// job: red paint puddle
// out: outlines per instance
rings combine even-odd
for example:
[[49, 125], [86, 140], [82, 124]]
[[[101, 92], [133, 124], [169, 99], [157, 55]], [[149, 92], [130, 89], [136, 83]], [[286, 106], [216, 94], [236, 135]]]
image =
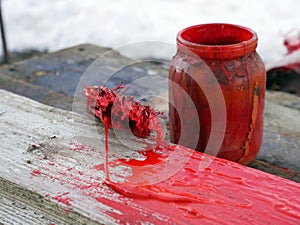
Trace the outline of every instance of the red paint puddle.
[[[158, 164], [165, 160], [174, 152], [175, 146], [176, 145], [169, 145], [165, 142], [162, 142], [160, 146], [158, 146], [154, 149], [149, 150], [145, 151], [140, 151], [139, 154], [144, 157], [142, 160], [139, 160], [132, 158], [128, 160], [128, 159], [121, 158], [117, 160], [106, 163], [111, 167], [115, 167], [119, 165], [123, 165], [128, 166], [132, 169], [134, 170], [133, 167], [143, 167]], [[105, 163], [93, 166], [92, 168], [99, 171], [105, 171]], [[109, 153], [108, 150], [107, 148], [107, 153]]]
[[[161, 154], [160, 151], [164, 148], [165, 152], [171, 152], [175, 149], [170, 147], [167, 150], [166, 147], [168, 145], [161, 146], [163, 145], [159, 146], [154, 149], [148, 150], [140, 153], [147, 158], [143, 159], [145, 160], [141, 160], [131, 159], [129, 160], [121, 159], [118, 160], [124, 164], [132, 166], [141, 166], [154, 165], [161, 162], [169, 156], [169, 154]], [[165, 143], [160, 143], [163, 144]]]

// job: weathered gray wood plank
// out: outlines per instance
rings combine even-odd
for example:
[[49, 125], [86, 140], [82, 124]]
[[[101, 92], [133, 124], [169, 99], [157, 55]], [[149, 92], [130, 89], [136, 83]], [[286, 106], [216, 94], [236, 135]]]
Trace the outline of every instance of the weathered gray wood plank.
[[[95, 220], [101, 221], [107, 223], [114, 223], [113, 219], [101, 212], [113, 209], [99, 203], [93, 198], [87, 196], [83, 196], [78, 190], [73, 190], [64, 183], [72, 182], [72, 177], [60, 174], [57, 172], [65, 172], [70, 174], [70, 170], [77, 170], [82, 174], [86, 170], [95, 174], [83, 174], [80, 179], [88, 182], [101, 183], [104, 176], [102, 171], [91, 171], [90, 167], [97, 164], [103, 163], [103, 157], [95, 151], [87, 154], [75, 151], [70, 151], [70, 142], [76, 142], [74, 136], [75, 132], [80, 138], [84, 139], [97, 149], [101, 148], [93, 139], [91, 133], [95, 133], [90, 122], [86, 120], [81, 116], [40, 104], [34, 101], [8, 92], [0, 89], [0, 111], [3, 112], [0, 116], [0, 141], [1, 145], [0, 160], [0, 177], [10, 183], [14, 183], [27, 191], [14, 193], [14, 194], [27, 195], [29, 191], [37, 193], [47, 200], [42, 203], [46, 208], [45, 210], [47, 214], [53, 211], [52, 203], [57, 204], [61, 211], [66, 214], [64, 220], [71, 222], [67, 218], [70, 213], [78, 211], [81, 215], [76, 218], [82, 218], [79, 224], [86, 219], [90, 225]], [[64, 197], [72, 198], [72, 207], [65, 201], [60, 202], [54, 199], [67, 192]], [[34, 176], [33, 171], [44, 171], [48, 176], [52, 176], [53, 180], [38, 176]], [[11, 188], [1, 184], [1, 193], [5, 195]], [[37, 149], [31, 148], [32, 144], [34, 146], [41, 146]], [[58, 182], [53, 182], [57, 176]], [[8, 211], [15, 209], [13, 208], [7, 208]], [[66, 213], [63, 210], [71, 211]], [[8, 212], [9, 215], [15, 212]]]
[[0, 179], [0, 187], [1, 185], [0, 194], [0, 223], [9, 224], [39, 224], [44, 225], [53, 223], [54, 224], [68, 224], [76, 222], [76, 220], [71, 220], [67, 218], [66, 213], [62, 211], [56, 204], [49, 201], [43, 198], [43, 196], [20, 187], [17, 185], [1, 178]]
[[[125, 204], [119, 199], [121, 195], [113, 191], [103, 183], [105, 175], [103, 170], [94, 169], [95, 166], [104, 164], [104, 131], [103, 127], [81, 115], [41, 104], [32, 100], [0, 89], [0, 136], [1, 149], [0, 154], [0, 176], [3, 181], [1, 188], [1, 193], [26, 204], [30, 204], [32, 210], [41, 210], [50, 215], [60, 215], [55, 217], [53, 221], [60, 220], [70, 224], [91, 224], [95, 223], [118, 224], [119, 221], [110, 216], [111, 212], [122, 214], [118, 209], [99, 202], [99, 199], [106, 199], [117, 204]], [[126, 140], [126, 145], [133, 146], [137, 144], [134, 140], [129, 139], [121, 134], [116, 137], [110, 130], [110, 147], [115, 156], [111, 155], [110, 160], [114, 160], [117, 156], [130, 157], [134, 152], [126, 151], [127, 147], [119, 142]], [[153, 213], [134, 203], [127, 203], [129, 208], [138, 213], [142, 211], [146, 221]], [[28, 201], [35, 192], [38, 196], [33, 199], [40, 199], [38, 205], [33, 201]], [[9, 211], [2, 215], [13, 215], [15, 207], [5, 208]], [[165, 216], [157, 212], [157, 221], [164, 220], [168, 221]], [[120, 179], [126, 175], [126, 171], [119, 171], [117, 167], [114, 173], [122, 175]], [[17, 190], [12, 190], [10, 183], [13, 183]], [[27, 217], [31, 215], [26, 212]]]

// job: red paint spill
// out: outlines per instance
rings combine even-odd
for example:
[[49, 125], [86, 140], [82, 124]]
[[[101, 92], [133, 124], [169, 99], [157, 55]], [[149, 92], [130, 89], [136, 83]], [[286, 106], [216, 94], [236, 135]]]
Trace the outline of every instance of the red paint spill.
[[70, 206], [71, 205], [70, 200], [72, 200], [68, 197], [63, 198], [63, 197], [56, 196], [52, 197], [59, 202], [66, 204], [68, 206]]
[[38, 169], [34, 169], [31, 171], [31, 175], [35, 176], [43, 174], [41, 172], [41, 171], [38, 170]]
[[[120, 223], [124, 224], [129, 221], [133, 223], [140, 223], [144, 221], [155, 224], [235, 224], [239, 223], [252, 224], [265, 223], [276, 224], [296, 224], [300, 219], [300, 200], [294, 196], [300, 196], [300, 185], [296, 183], [222, 159], [212, 157], [183, 147], [165, 143], [161, 143], [161, 145], [155, 149], [144, 152], [145, 160], [141, 161], [133, 159], [126, 161], [120, 159], [113, 162], [109, 162], [112, 167], [120, 162], [132, 169], [132, 175], [124, 179], [128, 179], [135, 176], [133, 167], [142, 167], [156, 164], [168, 158], [175, 148], [179, 148], [182, 153], [187, 152], [190, 158], [177, 173], [155, 184], [140, 186], [135, 186], [124, 183], [115, 183], [110, 180], [108, 175], [108, 157], [105, 165], [94, 166], [94, 169], [106, 170], [106, 179], [104, 183], [111, 189], [105, 187], [95, 178], [92, 170], [85, 170], [85, 176], [78, 176], [78, 171], [70, 170], [64, 165], [56, 165], [60, 170], [53, 171], [52, 167], [45, 171], [33, 170], [30, 174], [46, 177], [72, 190], [78, 190], [82, 194], [116, 210], [109, 210], [105, 212]], [[67, 196], [70, 192], [63, 192], [52, 198], [70, 207], [72, 200]], [[212, 162], [205, 170], [199, 169], [200, 164], [207, 162]], [[108, 125], [105, 129], [106, 137], [106, 153], [108, 156]], [[179, 160], [181, 155], [173, 156]]]
[[[100, 181], [94, 178], [94, 170], [85, 170], [85, 176], [78, 176], [77, 171], [73, 170], [63, 175], [53, 170], [39, 172], [40, 176], [48, 178], [72, 190], [80, 191], [80, 194], [121, 212], [120, 214], [114, 210], [104, 212], [119, 222], [120, 224], [124, 224], [130, 220], [133, 224], [144, 220], [154, 224], [234, 224], [239, 223], [256, 224], [260, 223], [281, 224], [296, 224], [300, 219], [300, 199], [294, 196], [300, 196], [300, 184], [293, 182], [221, 159], [211, 157], [198, 152], [194, 153], [181, 171], [165, 180], [155, 184], [143, 186], [132, 186], [120, 183], [105, 182], [111, 189], [105, 188]], [[175, 145], [163, 145], [159, 147], [159, 152], [153, 151], [145, 161], [145, 165], [150, 165], [151, 161], [155, 164], [160, 162], [167, 155], [173, 151]], [[126, 162], [128, 167], [141, 166], [144, 164], [133, 159]], [[203, 171], [199, 170], [200, 163], [213, 160], [210, 166]], [[67, 199], [68, 191], [57, 195], [62, 201], [71, 202]], [[65, 165], [58, 165], [60, 171], [66, 171]], [[192, 150], [179, 146], [180, 150], [184, 152]], [[117, 164], [118, 160], [110, 163], [110, 168]], [[102, 169], [105, 167], [97, 166]]]
[[70, 213], [72, 211], [70, 209], [66, 208], [61, 208], [61, 210], [67, 213]]
[[104, 164], [98, 164], [100, 165], [96, 165], [92, 167], [94, 169], [100, 171], [104, 171]]
[[[110, 180], [108, 168], [108, 157], [109, 153], [108, 136], [108, 130], [111, 125], [112, 127], [112, 117], [119, 117], [116, 123], [118, 129], [124, 129], [123, 120], [129, 115], [129, 124], [133, 124], [130, 128], [135, 135], [142, 138], [150, 135], [150, 127], [157, 132], [157, 137], [161, 136], [162, 131], [160, 122], [157, 118], [158, 113], [151, 110], [149, 106], [144, 106], [139, 103], [134, 101], [132, 97], [127, 97], [123, 96], [113, 91], [124, 87], [120, 86], [113, 90], [103, 87], [85, 87], [84, 92], [87, 102], [87, 108], [93, 112], [103, 123], [105, 128], [105, 162], [104, 166], [105, 176], [105, 184], [117, 192], [129, 198], [152, 199], [169, 202], [194, 202], [193, 196], [189, 196], [177, 194], [170, 191], [158, 192], [150, 187], [138, 188], [140, 187], [119, 184], [115, 183]], [[125, 163], [137, 166], [152, 165], [159, 162], [159, 156], [155, 154], [155, 149], [144, 152], [147, 160], [139, 161], [133, 159]], [[117, 109], [115, 113], [111, 111], [112, 106]], [[156, 144], [161, 144], [161, 140]]]
[[120, 90], [125, 87], [121, 84], [112, 90], [106, 87], [98, 86], [86, 86], [83, 91], [86, 101], [86, 107], [104, 124], [105, 130], [105, 151], [106, 149], [104, 169], [106, 181], [110, 181], [108, 169], [108, 155], [109, 157], [108, 129], [113, 126], [115, 129], [126, 130], [130, 129], [134, 135], [140, 138], [147, 138], [153, 130], [156, 134], [156, 144], [157, 146], [162, 142], [163, 134], [161, 125], [158, 116], [163, 114], [152, 109], [151, 110], [150, 106], [146, 106], [134, 100], [132, 96], [128, 97], [120, 94]]
[[[168, 215], [168, 221], [164, 223], [171, 223], [172, 219], [178, 224], [234, 224], [237, 220], [249, 224], [257, 224], [258, 221], [262, 221], [279, 224], [291, 224], [300, 219], [300, 210], [299, 206], [300, 200], [294, 199], [295, 191], [300, 195], [300, 188], [299, 184], [268, 174], [221, 159], [215, 159], [209, 167], [204, 170], [199, 170], [199, 165], [211, 157], [195, 152], [186, 164], [183, 169], [176, 174], [163, 181], [156, 184], [141, 186], [133, 186], [122, 183], [116, 183], [106, 180], [105, 184], [113, 190], [121, 195], [120, 199], [123, 202], [131, 201], [137, 204], [141, 209], [147, 208], [148, 213], [155, 213], [159, 212], [162, 215]], [[114, 218], [124, 221], [129, 218], [137, 221], [141, 218], [136, 214], [132, 208], [125, 204], [120, 207], [119, 203], [104, 197], [95, 197], [96, 200], [113, 208], [122, 209], [122, 215], [111, 213]], [[140, 161], [137, 165], [137, 160], [131, 160], [127, 162], [129, 167], [138, 165], [144, 166]], [[160, 152], [168, 152], [172, 146], [160, 146]], [[181, 147], [181, 151], [191, 151], [191, 150]], [[163, 221], [153, 220], [159, 224], [163, 224]], [[150, 164], [149, 158], [145, 165]], [[152, 162], [156, 163], [157, 159]]]
[[[210, 223], [220, 224], [221, 223], [235, 223], [237, 218], [237, 213], [243, 222], [246, 218], [250, 218], [247, 223], [251, 223], [251, 219], [254, 215], [261, 219], [267, 216], [262, 209], [269, 206], [274, 202], [286, 201], [282, 196], [275, 195], [270, 198], [270, 188], [256, 188], [260, 184], [265, 183], [269, 184], [274, 182], [274, 177], [254, 171], [250, 172], [245, 168], [228, 161], [220, 159], [213, 160], [208, 156], [193, 151], [190, 159], [183, 169], [173, 176], [169, 177], [165, 180], [156, 184], [140, 186], [132, 186], [125, 183], [115, 183], [110, 180], [108, 168], [108, 155], [109, 151], [108, 140], [108, 129], [112, 124], [112, 117], [117, 116], [119, 119], [116, 124], [118, 129], [123, 129], [122, 122], [122, 115], [131, 115], [129, 110], [133, 109], [133, 98], [127, 98], [114, 92], [122, 87], [113, 90], [103, 87], [85, 87], [84, 94], [87, 100], [87, 108], [93, 112], [104, 124], [105, 128], [106, 148], [105, 166], [94, 166], [94, 169], [104, 169], [106, 175], [104, 183], [113, 190], [120, 194], [120, 198], [124, 203], [123, 205], [105, 196], [93, 196], [90, 191], [88, 195], [93, 197], [98, 201], [113, 208], [121, 210], [122, 214], [107, 212], [108, 214], [121, 221], [126, 221], [130, 218], [133, 221], [141, 221], [141, 215], [134, 208], [130, 207], [128, 202], [129, 199], [142, 208], [147, 208], [145, 214], [150, 213], [150, 215], [142, 215], [150, 222], [162, 224], [175, 222], [181, 224], [200, 222], [203, 224]], [[156, 149], [143, 152], [147, 159], [140, 161], [133, 159], [128, 161], [120, 160], [123, 164], [132, 168], [139, 166], [154, 165], [158, 163], [163, 159], [162, 155], [157, 153]], [[280, 224], [284, 224], [288, 221], [300, 219], [300, 210], [295, 204], [291, 204], [288, 210], [294, 212], [288, 215], [280, 214], [280, 216], [268, 217], [267, 222], [273, 221]], [[143, 122], [143, 119], [137, 119], [141, 122], [132, 125], [130, 128], [137, 137], [144, 137], [150, 134], [149, 124]], [[199, 170], [199, 163], [210, 159], [212, 162], [209, 169]], [[162, 145], [158, 147], [160, 152], [168, 153], [174, 150], [174, 146]], [[159, 212], [160, 215], [165, 215], [168, 220], [158, 219], [153, 219], [152, 215]], [[275, 215], [279, 213], [276, 207], [272, 209], [268, 208], [268, 215]], [[113, 115], [111, 111], [112, 105], [117, 103], [116, 109], [118, 115]], [[150, 111], [147, 117], [147, 122], [152, 119]], [[259, 184], [257, 182], [257, 176], [263, 177]], [[181, 151], [192, 151], [181, 146]], [[133, 168], [131, 177], [135, 176]], [[111, 166], [118, 163], [110, 162]], [[230, 216], [233, 211], [235, 216]], [[134, 126], [140, 126], [137, 130]], [[271, 190], [277, 192], [276, 188]]]
[[53, 162], [48, 162], [49, 165], [54, 166], [56, 164]]
[[70, 197], [64, 197], [64, 196], [69, 194], [69, 192], [65, 192], [56, 196], [53, 196], [53, 199], [57, 200], [59, 202], [63, 203], [68, 206], [72, 206], [71, 205], [70, 201], [72, 201]]
[[95, 152], [95, 149], [90, 147], [91, 146], [83, 145], [85, 144], [80, 144], [72, 142], [70, 144], [70, 150], [77, 151], [82, 151], [86, 152], [87, 151], [91, 151]]

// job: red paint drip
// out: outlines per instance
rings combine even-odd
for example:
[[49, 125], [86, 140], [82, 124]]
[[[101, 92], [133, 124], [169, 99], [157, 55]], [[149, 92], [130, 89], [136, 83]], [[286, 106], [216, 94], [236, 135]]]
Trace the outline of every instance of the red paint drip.
[[109, 182], [110, 181], [108, 167], [109, 153], [108, 138], [108, 126], [109, 125], [105, 124], [105, 168], [104, 166], [105, 172], [105, 181]]
[[232, 86], [231, 77], [226, 68], [225, 68], [223, 56], [222, 55], [222, 51], [221, 46], [219, 46], [219, 50], [220, 54], [222, 60], [220, 61], [222, 70], [226, 77], [227, 81], [228, 84], [230, 89], [232, 89]]
[[[132, 187], [128, 185], [122, 185], [111, 181], [109, 176], [108, 163], [109, 159], [108, 130], [112, 125], [112, 117], [117, 118], [115, 123], [117, 129], [125, 129], [124, 121], [129, 116], [129, 125], [131, 130], [137, 137], [142, 138], [149, 137], [151, 130], [155, 131], [157, 135], [157, 147], [162, 141], [162, 128], [157, 116], [162, 114], [153, 110], [148, 106], [144, 106], [133, 100], [133, 97], [122, 96], [118, 93], [113, 91], [116, 91], [125, 88], [121, 85], [112, 90], [105, 87], [85, 87], [84, 92], [87, 102], [87, 108], [93, 112], [101, 121], [104, 125], [105, 129], [105, 163], [104, 167], [105, 173], [105, 184], [117, 192], [127, 197], [145, 199], [150, 198], [163, 201], [177, 201], [184, 202], [193, 200], [186, 197], [166, 192], [164, 194], [157, 193], [147, 187], [142, 189], [134, 186]], [[147, 162], [152, 165], [154, 159], [157, 163], [157, 158], [153, 157], [153, 151], [146, 151], [147, 156], [147, 160], [142, 163]], [[136, 160], [131, 160], [131, 163], [137, 164]], [[114, 105], [114, 111], [111, 110]]]
[[162, 142], [163, 134], [161, 125], [158, 116], [164, 114], [153, 110], [150, 106], [141, 104], [141, 103], [134, 100], [133, 96], [128, 97], [120, 95], [120, 90], [125, 87], [121, 84], [119, 86], [113, 89], [108, 89], [107, 87], [97, 86], [86, 86], [83, 91], [86, 101], [86, 107], [104, 124], [105, 130], [105, 149], [106, 153], [105, 158], [105, 164], [104, 168], [105, 172], [105, 181], [110, 182], [108, 167], [109, 152], [108, 139], [108, 129], [113, 126], [117, 129], [124, 130], [128, 129], [128, 125], [133, 134], [139, 138], [147, 138], [153, 130], [156, 134], [156, 144], [157, 146]]

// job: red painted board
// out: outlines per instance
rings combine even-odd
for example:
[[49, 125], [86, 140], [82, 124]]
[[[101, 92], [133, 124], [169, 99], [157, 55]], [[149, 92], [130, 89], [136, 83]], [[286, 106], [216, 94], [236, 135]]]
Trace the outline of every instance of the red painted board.
[[[131, 168], [131, 173], [121, 182], [111, 187], [104, 183], [104, 177], [99, 178], [99, 182], [86, 178], [104, 169], [103, 165], [90, 167], [87, 171], [79, 173], [76, 169], [69, 169], [52, 165], [45, 169], [41, 168], [32, 172], [33, 177], [43, 177], [57, 182], [71, 190], [78, 191], [84, 196], [94, 199], [96, 204], [105, 205], [115, 210], [100, 211], [97, 213], [104, 213], [117, 224], [240, 224], [300, 224], [300, 184], [229, 161], [217, 158], [176, 145], [164, 144], [164, 147], [145, 153], [145, 160], [115, 160], [110, 163], [110, 170], [113, 171], [113, 167], [121, 166]], [[66, 195], [54, 198], [70, 208], [77, 202]], [[136, 178], [141, 179], [141, 173], [145, 175], [144, 186], [132, 186]], [[169, 175], [162, 172], [167, 165], [171, 166], [164, 171], [170, 171]], [[118, 175], [111, 172], [110, 177]], [[156, 177], [159, 182], [154, 184]], [[152, 169], [159, 168], [156, 172]], [[81, 152], [85, 152], [82, 147]], [[181, 166], [175, 162], [180, 162]]]

